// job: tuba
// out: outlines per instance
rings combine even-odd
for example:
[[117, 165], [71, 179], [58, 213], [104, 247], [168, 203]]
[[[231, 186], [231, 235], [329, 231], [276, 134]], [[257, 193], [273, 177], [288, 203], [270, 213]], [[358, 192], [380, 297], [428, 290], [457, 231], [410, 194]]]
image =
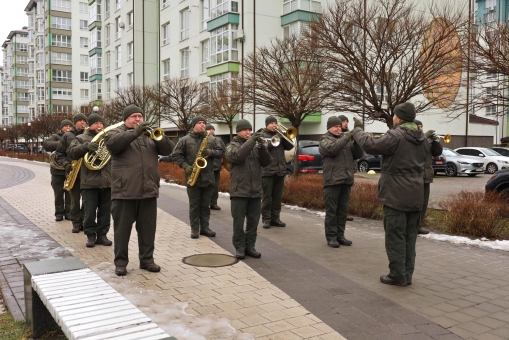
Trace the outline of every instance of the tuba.
[[207, 166], [207, 162], [205, 158], [201, 157], [201, 155], [203, 151], [207, 146], [209, 137], [210, 135], [208, 130], [204, 139], [201, 144], [196, 156], [195, 160], [192, 166], [193, 170], [191, 174], [188, 179], [187, 184], [190, 186], [194, 186], [196, 183], [201, 170]]
[[58, 170], [65, 170], [65, 168], [58, 164], [56, 160], [56, 153], [54, 150], [50, 155], [49, 157], [50, 165], [53, 169]]
[[119, 122], [104, 129], [100, 132], [93, 138], [91, 142], [96, 143], [100, 146], [96, 151], [90, 152], [92, 151], [87, 152], [83, 158], [85, 166], [90, 170], [100, 170], [111, 160], [111, 155], [107, 149], [104, 143], [104, 138], [108, 132], [121, 126], [125, 122]]

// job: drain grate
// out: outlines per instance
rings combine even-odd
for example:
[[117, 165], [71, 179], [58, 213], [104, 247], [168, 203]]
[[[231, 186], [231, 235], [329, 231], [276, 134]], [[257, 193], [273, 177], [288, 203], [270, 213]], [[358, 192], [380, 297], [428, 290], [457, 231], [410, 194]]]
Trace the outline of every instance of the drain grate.
[[212, 253], [207, 253], [203, 254], [197, 254], [185, 257], [182, 260], [183, 263], [194, 266], [203, 267], [218, 267], [229, 266], [234, 264], [238, 262], [238, 259], [231, 255]]

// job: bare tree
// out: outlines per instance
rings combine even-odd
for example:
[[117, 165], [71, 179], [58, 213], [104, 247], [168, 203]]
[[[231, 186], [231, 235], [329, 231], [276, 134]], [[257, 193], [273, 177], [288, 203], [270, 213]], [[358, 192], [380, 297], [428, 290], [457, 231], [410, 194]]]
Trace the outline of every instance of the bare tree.
[[41, 113], [33, 120], [31, 128], [34, 135], [41, 138], [46, 138], [55, 133], [59, 131], [61, 121], [65, 119], [69, 119], [72, 123], [73, 119], [71, 114], [63, 115], [50, 114], [46, 113]]
[[244, 89], [240, 81], [235, 78], [224, 80], [224, 81], [211, 88], [208, 97], [207, 95], [208, 103], [206, 107], [207, 112], [206, 115], [212, 123], [226, 124], [229, 128], [230, 136], [230, 142], [233, 137], [233, 123], [238, 115], [242, 113], [244, 108], [243, 101], [243, 93]]
[[508, 97], [509, 91], [509, 85], [508, 81], [509, 73], [509, 25], [505, 22], [488, 24], [483, 22], [477, 29], [470, 40], [470, 68], [469, 72], [472, 87], [471, 100], [473, 111], [486, 108], [486, 112], [491, 114], [495, 117], [505, 116], [509, 107]]
[[187, 78], [169, 78], [161, 83], [159, 89], [157, 98], [161, 109], [161, 118], [165, 119], [176, 125], [182, 131], [188, 132], [191, 127], [191, 119], [198, 114], [206, 114], [207, 92], [202, 89], [199, 83], [194, 80]]
[[416, 107], [417, 112], [422, 112], [434, 106], [446, 109], [454, 102], [460, 86], [462, 63], [461, 46], [462, 32], [466, 31], [468, 17], [462, 9], [455, 7], [449, 2], [430, 2], [429, 5], [421, 4], [418, 10], [415, 3], [402, 0], [389, 0], [369, 1], [368, 6], [364, 0], [335, 1], [316, 21], [311, 23], [307, 36], [310, 40], [312, 49], [316, 51], [325, 67], [333, 71], [327, 82], [331, 94], [329, 103], [331, 108], [339, 112], [351, 112], [369, 121], [377, 120], [385, 123], [391, 129], [394, 106], [412, 100]]
[[160, 113], [158, 97], [156, 88], [152, 86], [130, 86], [132, 87], [127, 87], [116, 90], [116, 95], [114, 99], [109, 100], [106, 106], [108, 110], [98, 111], [107, 114], [107, 120], [109, 125], [117, 123], [122, 120], [122, 116], [124, 108], [132, 104], [138, 106], [144, 112], [144, 120], [148, 122], [153, 126], [160, 126]]

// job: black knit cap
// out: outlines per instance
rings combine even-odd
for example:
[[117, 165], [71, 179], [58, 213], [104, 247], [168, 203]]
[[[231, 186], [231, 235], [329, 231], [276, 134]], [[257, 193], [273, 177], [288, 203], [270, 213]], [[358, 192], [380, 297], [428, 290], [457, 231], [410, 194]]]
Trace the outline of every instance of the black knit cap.
[[236, 132], [238, 132], [245, 129], [251, 129], [252, 131], [252, 126], [250, 122], [249, 121], [245, 119], [242, 119], [238, 121], [236, 127]]
[[66, 119], [62, 121], [60, 125], [60, 128], [61, 130], [64, 126], [68, 125], [73, 126], [73, 124], [70, 120]]
[[123, 115], [123, 119], [124, 121], [131, 115], [135, 113], [141, 113], [144, 118], [144, 114], [142, 110], [142, 109], [132, 104], [124, 108]]
[[408, 122], [413, 122], [416, 116], [415, 107], [412, 103], [407, 102], [397, 105], [394, 109], [394, 114], [400, 118], [401, 119]]
[[88, 126], [90, 126], [95, 123], [98, 122], [103, 122], [104, 124], [103, 117], [98, 114], [94, 113], [93, 113], [88, 117], [87, 124], [88, 122]]
[[419, 125], [423, 126], [423, 123], [420, 121], [416, 119], [414, 119], [414, 123], [417, 125]]
[[336, 116], [332, 116], [328, 118], [327, 125], [327, 129], [328, 129], [336, 125], [341, 125], [342, 123], [342, 121]]
[[338, 118], [342, 121], [340, 122], [346, 121], [348, 122], [349, 121], [347, 117], [343, 115], [339, 115]]
[[267, 126], [271, 123], [273, 122], [277, 122], [277, 119], [273, 116], [270, 116], [266, 117], [265, 121], [265, 125]]
[[80, 120], [84, 119], [86, 122], [87, 118], [84, 114], [80, 113], [78, 114], [73, 117], [74, 123], [75, 124]]
[[200, 121], [204, 121], [206, 124], [206, 119], [202, 116], [200, 115], [198, 115], [194, 117], [191, 122], [192, 127], [193, 127]]
[[206, 128], [207, 131], [213, 129], [211, 130], [215, 130], [214, 126], [212, 124], [208, 124], [207, 123]]

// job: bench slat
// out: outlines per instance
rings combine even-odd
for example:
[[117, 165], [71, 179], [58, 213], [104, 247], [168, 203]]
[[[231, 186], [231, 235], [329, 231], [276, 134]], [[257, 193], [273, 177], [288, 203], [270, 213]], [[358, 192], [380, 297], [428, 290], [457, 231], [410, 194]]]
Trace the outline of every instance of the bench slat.
[[107, 333], [101, 332], [101, 334], [82, 337], [79, 337], [80, 340], [102, 340], [120, 336], [127, 334], [135, 333], [156, 328], [159, 328], [154, 322], [149, 323], [137, 326], [129, 327], [117, 330], [112, 331]]
[[151, 319], [147, 317], [133, 316], [129, 318], [120, 318], [117, 320], [109, 320], [109, 322], [99, 322], [93, 325], [89, 324], [75, 326], [70, 328], [62, 329], [69, 339], [74, 338], [79, 335], [95, 334], [99, 331], [111, 331], [116, 330], [123, 327], [139, 325], [145, 323], [152, 323]]
[[142, 332], [133, 334], [123, 335], [119, 337], [107, 338], [105, 339], [112, 340], [131, 340], [142, 339], [146, 340], [155, 339], [159, 339], [167, 337], [167, 336], [164, 332], [164, 331], [159, 328], [156, 329], [150, 330], [149, 330]]

